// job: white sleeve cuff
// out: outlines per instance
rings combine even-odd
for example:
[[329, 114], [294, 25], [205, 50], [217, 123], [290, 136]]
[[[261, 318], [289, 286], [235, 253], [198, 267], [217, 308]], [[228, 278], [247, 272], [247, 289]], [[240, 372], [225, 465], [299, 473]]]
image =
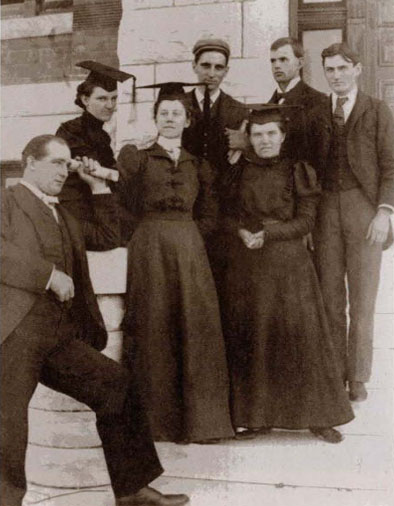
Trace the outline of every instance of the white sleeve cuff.
[[388, 209], [392, 212], [390, 213], [394, 213], [394, 206], [392, 206], [388, 204], [381, 204], [377, 207], [379, 208], [377, 209], [382, 208]]
[[112, 193], [110, 188], [108, 187], [107, 187], [100, 190], [92, 191], [92, 194], [95, 195], [106, 194], [110, 194]]

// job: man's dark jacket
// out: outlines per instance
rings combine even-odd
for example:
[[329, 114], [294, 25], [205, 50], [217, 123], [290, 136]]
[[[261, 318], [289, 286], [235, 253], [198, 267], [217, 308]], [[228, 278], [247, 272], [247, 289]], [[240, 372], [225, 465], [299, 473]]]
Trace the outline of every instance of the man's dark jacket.
[[[49, 241], [48, 231], [37, 217], [43, 211], [51, 214], [51, 210], [44, 205], [31, 191], [22, 185], [17, 185], [4, 191], [2, 201], [1, 288], [2, 292], [1, 303], [1, 342], [3, 342], [22, 321], [33, 306], [38, 297], [47, 293], [46, 286], [54, 265], [44, 257], [45, 245]], [[73, 249], [73, 277], [75, 292], [71, 312], [80, 325], [80, 336], [99, 351], [105, 347], [107, 336], [90, 280], [85, 246], [90, 249], [111, 249], [119, 245], [119, 230], [117, 213], [113, 194], [93, 195], [96, 220], [85, 232], [85, 239], [79, 224], [62, 205], [56, 206], [67, 226]]]
[[[300, 105], [300, 109], [295, 108], [284, 111], [288, 118], [287, 127], [287, 133], [282, 150], [283, 155], [296, 160], [307, 160], [308, 156], [309, 142], [306, 130], [306, 119], [310, 110], [323, 103], [327, 96], [311, 87], [301, 80], [295, 87], [285, 94], [283, 105]], [[279, 99], [276, 90], [269, 101], [271, 103], [278, 103]]]
[[[354, 107], [345, 125], [347, 136], [347, 155], [350, 167], [363, 192], [373, 206], [377, 207], [382, 204], [394, 205], [394, 121], [389, 107], [382, 101], [369, 96], [359, 90]], [[320, 181], [323, 181], [330, 166], [330, 155], [332, 132], [332, 106], [330, 98], [326, 97], [324, 103], [312, 110], [308, 119], [308, 130], [310, 138], [311, 154], [310, 161], [316, 170]]]
[[[208, 154], [207, 158], [210, 163], [213, 170], [219, 180], [226, 170], [228, 166], [228, 159], [227, 157], [229, 149], [228, 140], [225, 134], [225, 128], [238, 129], [247, 115], [244, 105], [233, 98], [229, 95], [221, 91], [219, 96], [211, 108], [211, 117], [210, 126], [208, 134]], [[196, 98], [194, 91], [190, 91], [187, 95], [192, 104], [193, 116], [193, 121], [191, 126], [184, 131], [183, 138], [183, 145], [189, 152], [198, 157], [202, 157], [204, 153], [204, 120], [203, 115]]]

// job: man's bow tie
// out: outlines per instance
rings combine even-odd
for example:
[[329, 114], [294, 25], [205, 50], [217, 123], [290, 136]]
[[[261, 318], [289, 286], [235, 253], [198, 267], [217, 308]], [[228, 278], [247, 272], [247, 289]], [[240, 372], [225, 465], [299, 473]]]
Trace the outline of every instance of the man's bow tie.
[[52, 207], [56, 204], [59, 204], [59, 201], [58, 197], [44, 194], [41, 197], [41, 199], [44, 203], [50, 207]]

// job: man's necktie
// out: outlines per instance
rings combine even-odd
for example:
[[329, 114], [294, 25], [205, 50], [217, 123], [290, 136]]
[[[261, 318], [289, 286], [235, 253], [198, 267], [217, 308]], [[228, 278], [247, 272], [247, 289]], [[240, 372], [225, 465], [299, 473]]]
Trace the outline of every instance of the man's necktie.
[[343, 106], [348, 99], [348, 97], [338, 97], [337, 100], [335, 109], [333, 115], [333, 119], [336, 125], [342, 128], [345, 124], [345, 118]]
[[208, 157], [208, 144], [210, 127], [211, 109], [211, 100], [209, 90], [207, 85], [204, 91], [203, 114], [203, 122], [204, 126], [203, 133], [203, 157], [206, 158]]
[[282, 93], [278, 92], [276, 94], [276, 103], [280, 104], [282, 100], [283, 101], [284, 101], [286, 97], [286, 93]]

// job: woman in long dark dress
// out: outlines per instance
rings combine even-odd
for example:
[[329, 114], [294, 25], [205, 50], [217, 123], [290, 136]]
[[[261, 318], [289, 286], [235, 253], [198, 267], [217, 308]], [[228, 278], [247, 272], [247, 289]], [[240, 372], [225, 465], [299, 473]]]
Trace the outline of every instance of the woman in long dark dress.
[[169, 91], [163, 89], [153, 110], [159, 134], [157, 142], [147, 149], [139, 150], [130, 145], [123, 147], [119, 154], [118, 165], [121, 177], [119, 188], [122, 199], [136, 218], [137, 227], [129, 243], [129, 267], [126, 315], [124, 322], [126, 359], [133, 370], [137, 372], [142, 395], [145, 401], [155, 439], [179, 442], [204, 442], [217, 438], [233, 437], [229, 406], [229, 380], [216, 291], [205, 249], [203, 238], [215, 225], [216, 205], [212, 195], [212, 174], [208, 164], [192, 155], [181, 147], [182, 130], [189, 124], [188, 106], [182, 89]]
[[251, 148], [233, 171], [233, 177], [229, 178], [227, 187], [231, 216], [228, 220], [228, 228], [232, 236], [224, 295], [224, 310], [225, 334], [232, 387], [232, 416], [238, 439], [249, 438], [274, 428], [295, 429], [309, 429], [317, 436], [331, 443], [342, 441], [342, 435], [332, 427], [349, 422], [354, 416], [339, 372], [329, 332], [317, 278], [310, 254], [301, 239], [313, 229], [319, 192], [314, 170], [304, 163], [280, 158], [280, 148], [285, 137], [283, 122], [279, 110], [271, 107], [251, 114], [248, 128]]

